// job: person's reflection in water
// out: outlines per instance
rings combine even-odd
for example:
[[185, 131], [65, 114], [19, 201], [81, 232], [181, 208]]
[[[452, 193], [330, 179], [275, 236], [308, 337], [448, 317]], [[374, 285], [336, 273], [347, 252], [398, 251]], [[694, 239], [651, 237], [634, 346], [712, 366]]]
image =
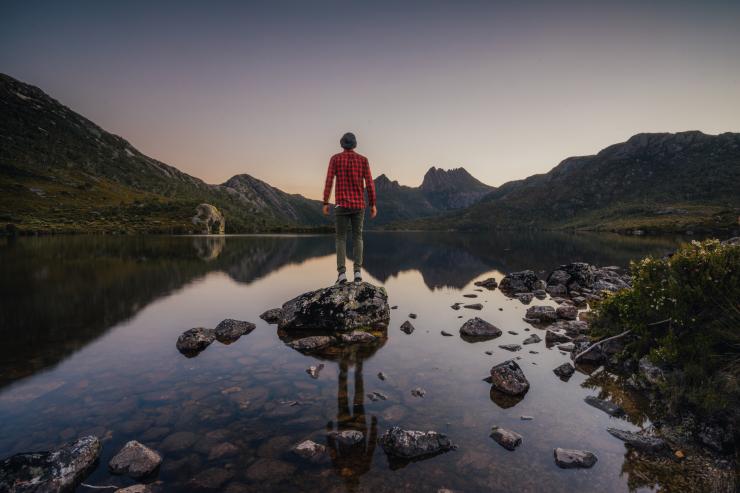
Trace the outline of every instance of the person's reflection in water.
[[[327, 446], [329, 450], [333, 467], [339, 476], [343, 479], [348, 491], [357, 491], [361, 477], [371, 469], [374, 454], [377, 442], [377, 417], [365, 414], [365, 393], [363, 373], [363, 362], [371, 358], [387, 341], [387, 328], [379, 328], [370, 332], [376, 339], [371, 342], [350, 344], [340, 343], [314, 351], [299, 351], [320, 360], [337, 362], [339, 369], [337, 386], [337, 411], [336, 420], [327, 422]], [[349, 382], [349, 373], [354, 369], [354, 394], [350, 403]], [[296, 338], [278, 329], [278, 336], [286, 343]]]
[[[338, 474], [344, 478], [349, 491], [355, 491], [359, 485], [360, 477], [370, 470], [377, 441], [377, 416], [366, 416], [364, 402], [363, 359], [360, 357], [354, 360], [350, 358], [342, 358], [339, 362], [339, 369], [337, 403], [337, 417], [336, 422], [330, 421], [327, 426], [327, 445], [331, 450], [332, 462]], [[351, 409], [350, 405], [348, 383], [348, 371], [350, 366], [354, 361], [354, 393]], [[336, 434], [346, 431], [356, 431], [362, 433], [362, 438], [358, 441], [345, 440]], [[359, 356], [353, 350], [351, 356]]]

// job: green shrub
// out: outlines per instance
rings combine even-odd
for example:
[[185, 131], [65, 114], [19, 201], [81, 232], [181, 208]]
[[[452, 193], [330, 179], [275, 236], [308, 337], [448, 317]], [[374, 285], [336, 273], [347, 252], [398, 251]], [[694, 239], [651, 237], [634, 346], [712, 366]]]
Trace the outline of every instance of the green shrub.
[[649, 257], [631, 264], [633, 287], [611, 295], [595, 307], [592, 322], [595, 335], [613, 335], [630, 328], [636, 337], [626, 348], [628, 355], [637, 358], [647, 355], [655, 363], [670, 369], [663, 391], [668, 407], [674, 411], [684, 406], [705, 417], [730, 412], [737, 421], [740, 392], [738, 381], [740, 374], [740, 247], [722, 244], [716, 239], [682, 245], [670, 258]]

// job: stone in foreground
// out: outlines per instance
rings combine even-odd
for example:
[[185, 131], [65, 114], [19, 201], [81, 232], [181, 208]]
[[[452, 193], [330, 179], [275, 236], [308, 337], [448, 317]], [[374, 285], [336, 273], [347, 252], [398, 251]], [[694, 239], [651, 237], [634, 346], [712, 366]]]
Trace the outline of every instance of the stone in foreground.
[[559, 467], [567, 469], [570, 468], [591, 468], [598, 460], [595, 454], [589, 451], [571, 449], [555, 448], [554, 453], [555, 462]]
[[49, 492], [53, 493], [73, 491], [92, 469], [100, 455], [102, 447], [100, 441], [95, 436], [86, 436], [50, 452], [19, 453], [0, 462], [0, 491], [15, 492]]
[[275, 324], [279, 323], [283, 315], [282, 308], [272, 308], [262, 313], [259, 317], [263, 320], [270, 324]]
[[159, 453], [134, 440], [127, 443], [109, 462], [109, 468], [112, 473], [117, 474], [124, 474], [137, 479], [153, 474], [161, 464], [162, 458]]
[[496, 426], [494, 426], [490, 435], [495, 441], [508, 450], [512, 451], [522, 443], [522, 436], [515, 432]]
[[215, 340], [216, 337], [214, 329], [201, 328], [193, 328], [186, 331], [178, 337], [176, 344], [177, 349], [183, 354], [190, 357], [196, 355], [205, 349]]
[[529, 383], [519, 365], [513, 360], [508, 360], [491, 368], [490, 372], [491, 378], [491, 383], [494, 388], [508, 395], [517, 396], [525, 394], [529, 389]]
[[250, 333], [256, 327], [253, 323], [231, 319], [225, 319], [217, 325], [218, 326], [214, 329], [215, 337], [219, 342], [228, 344], [238, 340], [243, 335]]
[[607, 432], [624, 442], [630, 447], [640, 451], [651, 453], [660, 453], [668, 450], [668, 445], [666, 441], [661, 438], [641, 433], [633, 432], [611, 428], [607, 428]]
[[493, 338], [498, 337], [503, 333], [500, 329], [486, 321], [478, 317], [467, 320], [460, 328], [459, 331], [462, 336], [473, 338]]
[[566, 362], [554, 369], [553, 372], [562, 380], [567, 382], [574, 373], [576, 368], [571, 364]]
[[292, 450], [294, 453], [305, 460], [314, 463], [319, 463], [328, 462], [330, 458], [326, 446], [317, 443], [311, 440], [306, 440], [296, 445]]
[[624, 415], [625, 413], [624, 409], [618, 405], [610, 401], [603, 400], [593, 396], [588, 396], [583, 400], [588, 404], [599, 409], [612, 416], [617, 417]]
[[385, 432], [378, 440], [379, 443], [388, 456], [404, 459], [413, 459], [431, 456], [451, 450], [456, 448], [446, 435], [432, 431], [420, 431], [406, 430], [399, 427], [393, 427]]
[[280, 329], [289, 331], [293, 330], [320, 329], [345, 332], [364, 327], [387, 326], [390, 315], [390, 310], [387, 299], [387, 294], [384, 288], [375, 286], [366, 282], [338, 284], [303, 294], [285, 303], [282, 307], [282, 317], [278, 325]]

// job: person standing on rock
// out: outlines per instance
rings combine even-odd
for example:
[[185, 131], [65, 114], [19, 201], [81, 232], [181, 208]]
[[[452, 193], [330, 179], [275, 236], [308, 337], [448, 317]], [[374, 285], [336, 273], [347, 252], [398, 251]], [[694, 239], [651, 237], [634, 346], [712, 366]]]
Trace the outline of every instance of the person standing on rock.
[[343, 283], [347, 281], [345, 264], [347, 231], [350, 224], [352, 229], [354, 273], [354, 282], [362, 282], [361, 270], [363, 262], [363, 226], [366, 203], [364, 193], [366, 187], [370, 206], [370, 217], [375, 218], [377, 214], [375, 188], [369, 165], [368, 159], [354, 151], [357, 143], [354, 133], [345, 133], [339, 141], [343, 151], [331, 157], [328, 168], [323, 197], [323, 213], [329, 216], [329, 200], [334, 179], [336, 177], [335, 199], [336, 249], [338, 277], [336, 283]]

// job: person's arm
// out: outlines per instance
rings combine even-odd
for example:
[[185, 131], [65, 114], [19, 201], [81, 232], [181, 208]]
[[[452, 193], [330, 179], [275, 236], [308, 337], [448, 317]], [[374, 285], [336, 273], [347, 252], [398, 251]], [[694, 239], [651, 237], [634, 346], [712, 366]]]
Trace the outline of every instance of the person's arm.
[[336, 169], [334, 160], [332, 157], [329, 164], [325, 181], [325, 186], [323, 196], [323, 213], [328, 215], [329, 211], [329, 200], [333, 184], [334, 177], [336, 173]]
[[364, 178], [370, 204], [371, 208], [371, 218], [373, 218], [377, 215], [376, 200], [376, 193], [374, 183], [370, 168], [369, 163], [366, 159], [364, 169]]

